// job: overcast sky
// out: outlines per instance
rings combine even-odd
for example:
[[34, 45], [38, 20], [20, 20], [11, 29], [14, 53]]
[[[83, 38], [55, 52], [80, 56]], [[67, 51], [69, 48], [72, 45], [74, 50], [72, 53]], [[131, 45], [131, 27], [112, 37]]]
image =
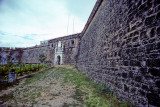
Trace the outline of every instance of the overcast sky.
[[[40, 43], [40, 41], [46, 40], [58, 37], [64, 36], [75, 33], [80, 33], [83, 29], [96, 2], [96, 0], [0, 0], [0, 47], [24, 47], [33, 46]], [[67, 33], [67, 29], [68, 27], [68, 31]]]

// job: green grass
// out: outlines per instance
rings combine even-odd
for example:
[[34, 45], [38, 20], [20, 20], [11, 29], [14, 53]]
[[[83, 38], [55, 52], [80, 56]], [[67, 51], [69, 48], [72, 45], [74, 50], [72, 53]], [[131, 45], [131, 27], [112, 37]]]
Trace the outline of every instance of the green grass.
[[[72, 97], [73, 98], [78, 101], [78, 103], [68, 104], [64, 104], [64, 107], [69, 107], [84, 106], [84, 105], [88, 107], [127, 107], [131, 106], [127, 103], [122, 101], [117, 100], [117, 99], [114, 95], [115, 92], [110, 90], [110, 86], [108, 85], [103, 84], [99, 84], [99, 85], [95, 83], [87, 77], [85, 73], [81, 72], [80, 72], [73, 66], [72, 68], [68, 68], [56, 67], [56, 68], [41, 72], [42, 73], [32, 75], [32, 77], [27, 79], [25, 82], [25, 84], [29, 84], [39, 80], [41, 78], [43, 78], [48, 77], [46, 76], [50, 74], [48, 73], [54, 73], [54, 77], [52, 78], [56, 78], [58, 80], [60, 77], [63, 78], [63, 84], [75, 85], [75, 91]], [[36, 93], [35, 93], [36, 95], [38, 94]], [[31, 94], [33, 94], [32, 92]]]
[[57, 74], [63, 74], [64, 76], [64, 83], [68, 83], [69, 82], [75, 85], [76, 85], [76, 90], [74, 96], [73, 94], [73, 98], [80, 102], [82, 104], [84, 104], [89, 107], [127, 107], [130, 105], [122, 101], [117, 100], [115, 96], [113, 94], [114, 92], [109, 90], [109, 86], [102, 84], [99, 85], [95, 83], [87, 77], [85, 73], [79, 72], [74, 66], [72, 69], [60, 68], [58, 68], [58, 71], [61, 71]]
[[43, 71], [37, 74], [32, 74], [28, 77], [30, 78], [27, 78], [24, 84], [25, 85], [32, 83], [39, 80], [39, 79], [44, 77], [51, 71], [49, 70], [45, 71]]
[[[21, 94], [23, 97], [23, 99], [19, 99], [19, 96], [15, 96], [15, 99], [19, 100], [17, 101], [25, 105], [27, 102], [37, 103], [36, 98], [41, 97], [41, 93], [39, 92], [41, 92], [43, 88], [47, 88], [45, 87], [40, 87], [34, 86], [30, 86], [30, 88], [26, 88], [22, 89], [24, 88], [18, 90], [18, 92], [19, 92], [23, 92], [24, 91], [23, 95], [22, 93]], [[50, 73], [55, 69], [49, 69], [51, 70], [42, 71], [38, 73], [29, 75], [29, 77], [24, 81], [26, 82], [22, 85], [26, 86], [24, 85], [28, 85], [37, 81], [40, 81], [38, 80], [46, 77], [48, 77], [46, 76], [50, 74], [48, 73]], [[30, 90], [31, 89], [33, 90]]]

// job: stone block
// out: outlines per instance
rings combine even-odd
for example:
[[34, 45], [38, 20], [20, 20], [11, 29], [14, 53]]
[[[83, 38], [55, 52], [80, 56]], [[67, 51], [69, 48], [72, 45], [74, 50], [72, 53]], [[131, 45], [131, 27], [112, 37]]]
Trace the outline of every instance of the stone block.
[[147, 95], [148, 101], [150, 105], [159, 106], [160, 104], [160, 98], [158, 94], [156, 93], [147, 93]]
[[157, 35], [160, 36], [160, 27], [158, 27], [157, 30]]
[[152, 27], [157, 25], [156, 19], [154, 14], [153, 16], [147, 17], [145, 20], [145, 25], [149, 27]]
[[149, 68], [148, 72], [149, 71], [153, 76], [159, 76], [160, 78], [160, 69], [156, 68]]
[[142, 81], [142, 77], [140, 76], [136, 76], [135, 79], [135, 81], [140, 82]]
[[147, 61], [147, 65], [150, 67], [160, 67], [160, 59], [159, 58], [157, 59], [148, 59]]

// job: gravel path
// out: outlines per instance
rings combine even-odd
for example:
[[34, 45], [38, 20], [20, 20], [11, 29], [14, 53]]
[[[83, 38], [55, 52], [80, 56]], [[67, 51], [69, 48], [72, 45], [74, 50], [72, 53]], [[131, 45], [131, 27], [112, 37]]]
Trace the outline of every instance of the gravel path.
[[63, 84], [63, 75], [59, 76], [58, 72], [60, 72], [61, 71], [56, 71], [55, 73], [56, 68], [55, 68], [52, 70], [48, 71], [48, 74], [44, 76], [42, 76], [39, 80], [34, 82], [27, 85], [24, 85], [24, 81], [22, 82], [17, 86], [11, 88], [7, 90], [4, 91], [8, 92], [7, 91], [11, 94], [10, 99], [2, 104], [1, 106], [10, 106], [27, 107], [66, 107], [70, 105], [71, 106], [78, 103], [79, 102], [72, 98], [72, 97], [75, 91], [75, 86], [68, 83]]

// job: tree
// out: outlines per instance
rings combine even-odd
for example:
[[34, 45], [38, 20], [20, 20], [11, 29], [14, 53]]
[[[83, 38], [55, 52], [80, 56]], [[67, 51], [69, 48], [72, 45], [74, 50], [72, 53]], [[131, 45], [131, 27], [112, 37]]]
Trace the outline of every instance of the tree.
[[44, 63], [46, 59], [46, 56], [44, 54], [40, 54], [39, 57], [39, 61], [42, 63]]

